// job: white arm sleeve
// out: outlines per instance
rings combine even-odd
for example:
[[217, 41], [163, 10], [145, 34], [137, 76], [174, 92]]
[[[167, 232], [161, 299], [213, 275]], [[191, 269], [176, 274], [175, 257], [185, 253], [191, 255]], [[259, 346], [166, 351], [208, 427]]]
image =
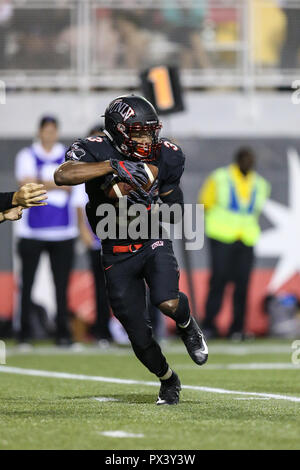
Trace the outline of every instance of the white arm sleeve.
[[15, 176], [18, 182], [19, 182], [27, 178], [33, 178], [33, 179], [37, 178], [37, 173], [34, 158], [31, 154], [30, 150], [28, 148], [24, 148], [17, 154], [15, 164]]
[[75, 186], [72, 188], [72, 198], [71, 200], [73, 207], [77, 207], [84, 208], [88, 201], [88, 197], [85, 191], [85, 186], [84, 184], [80, 184]]

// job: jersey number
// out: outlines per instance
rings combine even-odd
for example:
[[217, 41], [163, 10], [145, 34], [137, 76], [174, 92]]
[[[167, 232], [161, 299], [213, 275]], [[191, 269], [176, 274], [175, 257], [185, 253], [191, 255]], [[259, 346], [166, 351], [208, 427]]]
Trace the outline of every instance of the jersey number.
[[92, 137], [88, 137], [87, 140], [93, 142], [103, 142], [103, 138], [102, 138], [99, 136], [90, 136]]
[[164, 144], [167, 148], [171, 148], [172, 150], [177, 151], [178, 149], [178, 147], [174, 144], [168, 141], [165, 141], [163, 142]]

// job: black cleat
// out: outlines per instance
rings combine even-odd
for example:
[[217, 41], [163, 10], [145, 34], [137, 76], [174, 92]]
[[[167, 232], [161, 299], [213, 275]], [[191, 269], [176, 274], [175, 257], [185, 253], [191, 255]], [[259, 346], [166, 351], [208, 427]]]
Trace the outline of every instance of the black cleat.
[[[166, 380], [161, 380], [161, 385], [159, 393], [156, 404], [159, 405], [174, 405], [178, 404], [181, 387], [181, 384], [179, 378], [173, 370], [173, 374], [171, 378]], [[174, 379], [170, 382], [170, 379]]]
[[190, 356], [195, 363], [199, 365], [204, 365], [208, 358], [208, 350], [204, 335], [197, 323], [195, 319], [191, 315], [191, 319], [189, 324], [186, 328], [182, 328], [177, 325], [177, 331], [179, 335], [183, 341]]

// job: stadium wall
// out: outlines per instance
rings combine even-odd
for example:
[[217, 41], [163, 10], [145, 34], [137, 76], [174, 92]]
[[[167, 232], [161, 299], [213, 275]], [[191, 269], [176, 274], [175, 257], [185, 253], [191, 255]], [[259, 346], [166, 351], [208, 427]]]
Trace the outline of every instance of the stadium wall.
[[[185, 111], [163, 119], [164, 125], [164, 134], [169, 135], [173, 134], [179, 137], [202, 136], [227, 136], [251, 136], [255, 137], [290, 136], [297, 137], [299, 133], [299, 110], [300, 102], [298, 89], [280, 93], [273, 91], [252, 93], [212, 91], [206, 89], [202, 91], [184, 93]], [[51, 93], [41, 92], [26, 92], [19, 93], [11, 91], [6, 93], [6, 104], [0, 104], [1, 125], [0, 130], [0, 138], [30, 138], [36, 133], [36, 125], [41, 114], [54, 114], [61, 120], [61, 132], [63, 137], [71, 139], [84, 133], [99, 120], [109, 102], [118, 95], [126, 94], [129, 92], [120, 90], [109, 93], [105, 92], [80, 93], [70, 92]]]

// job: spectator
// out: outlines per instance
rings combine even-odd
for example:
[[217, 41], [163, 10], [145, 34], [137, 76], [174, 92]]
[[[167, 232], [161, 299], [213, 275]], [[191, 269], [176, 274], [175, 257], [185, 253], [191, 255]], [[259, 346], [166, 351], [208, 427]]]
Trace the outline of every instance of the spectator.
[[286, 18], [284, 13], [278, 6], [274, 0], [255, 0], [251, 3], [253, 22], [252, 44], [250, 44], [254, 61], [256, 66], [267, 67], [275, 67], [279, 65], [282, 46], [285, 38], [286, 30]]
[[[118, 64], [121, 46], [119, 34], [114, 24], [113, 11], [102, 7], [96, 9], [94, 13], [93, 34], [94, 39], [90, 45], [91, 49], [91, 54], [93, 66], [102, 71], [104, 69], [110, 69], [115, 68]], [[78, 31], [75, 31], [76, 37], [78, 37]], [[89, 30], [85, 36], [85, 37], [89, 34]], [[81, 42], [82, 38], [80, 38]]]
[[211, 268], [211, 274], [209, 292], [206, 304], [205, 317], [203, 327], [208, 337], [212, 337], [218, 334], [215, 321], [221, 307], [225, 286], [232, 280], [235, 286], [233, 302], [233, 320], [227, 336], [234, 339], [244, 339], [244, 326], [246, 299], [250, 275], [254, 259], [254, 253], [253, 248], [257, 241], [260, 233], [258, 218], [266, 199], [270, 192], [270, 187], [268, 182], [254, 171], [255, 161], [255, 156], [251, 148], [240, 148], [237, 153], [233, 164], [228, 167], [219, 168], [212, 173], [206, 181], [199, 195], [199, 203], [204, 204], [206, 213], [205, 229], [209, 244]]
[[206, 8], [205, 2], [201, 2], [200, 6], [197, 1], [193, 0], [191, 8], [162, 8], [161, 13], [167, 23], [165, 26], [165, 30], [167, 33], [170, 40], [179, 45], [180, 64], [182, 68], [210, 68], [210, 61], [203, 47], [201, 37], [201, 30]]
[[45, 251], [49, 254], [56, 292], [57, 313], [56, 320], [56, 345], [68, 345], [72, 344], [68, 321], [67, 294], [68, 281], [73, 259], [74, 241], [78, 234], [76, 211], [71, 202], [72, 191], [70, 187], [57, 187], [53, 180], [53, 174], [58, 165], [64, 162], [65, 150], [64, 146], [58, 142], [58, 122], [54, 117], [46, 116], [41, 119], [39, 127], [39, 140], [27, 148], [22, 149], [18, 154], [16, 160], [16, 177], [21, 186], [29, 181], [43, 184], [48, 191], [48, 205], [44, 207], [34, 207], [25, 212], [23, 218], [17, 224], [18, 250], [21, 262], [21, 300], [20, 304], [21, 310], [20, 314], [21, 326], [18, 336], [20, 343], [27, 343], [31, 339], [30, 322], [31, 292], [34, 279], [41, 253]]
[[145, 31], [148, 20], [146, 11], [144, 11], [142, 16], [136, 12], [123, 10], [123, 11], [117, 13], [116, 20], [116, 28], [119, 34], [122, 53], [120, 56], [120, 65], [132, 69], [138, 69], [145, 64], [149, 42], [149, 38]]
[[67, 44], [61, 38], [61, 33], [70, 25], [71, 19], [71, 11], [67, 8], [48, 8], [19, 8], [15, 10], [12, 25], [12, 29], [16, 36], [16, 53], [11, 57], [9, 67], [14, 68], [28, 70], [45, 69], [43, 70], [56, 69], [68, 69], [71, 64], [71, 55]]

